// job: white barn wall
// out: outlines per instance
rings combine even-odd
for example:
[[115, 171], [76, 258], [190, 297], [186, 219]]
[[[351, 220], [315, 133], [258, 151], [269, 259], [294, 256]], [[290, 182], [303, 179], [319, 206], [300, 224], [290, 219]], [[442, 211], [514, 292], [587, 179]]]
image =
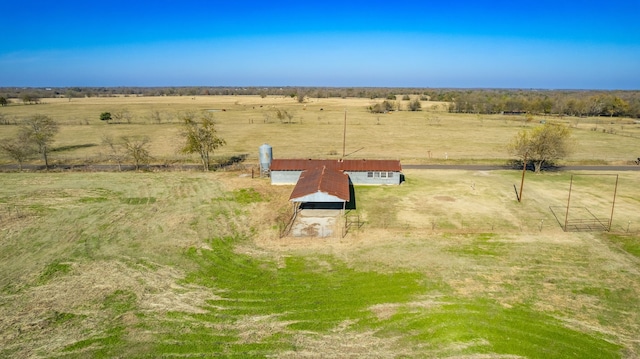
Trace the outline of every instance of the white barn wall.
[[[401, 172], [386, 172], [388, 176], [388, 173], [392, 173], [392, 177], [382, 178], [384, 177], [368, 177], [368, 172], [362, 171], [345, 171], [354, 185], [399, 185], [401, 178]], [[298, 181], [302, 171], [271, 171], [271, 185], [295, 185]]]
[[368, 172], [360, 171], [344, 171], [349, 177], [351, 181], [354, 185], [400, 185], [401, 173], [399, 172], [384, 172], [388, 174], [388, 173], [392, 173], [392, 177], [386, 177], [387, 178], [379, 177], [368, 177]]
[[302, 171], [271, 171], [270, 175], [271, 179], [271, 185], [295, 185], [298, 181]]

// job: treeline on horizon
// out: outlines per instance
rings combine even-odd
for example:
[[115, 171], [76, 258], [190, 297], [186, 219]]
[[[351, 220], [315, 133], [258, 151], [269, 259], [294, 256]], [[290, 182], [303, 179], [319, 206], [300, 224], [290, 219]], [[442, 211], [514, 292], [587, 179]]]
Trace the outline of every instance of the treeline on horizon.
[[422, 101], [438, 101], [449, 102], [449, 112], [478, 114], [521, 113], [578, 116], [600, 116], [640, 118], [640, 91], [628, 90], [547, 90], [525, 89], [463, 89], [356, 87], [129, 87], [80, 87], [36, 88], [2, 87], [0, 91], [0, 97], [5, 99], [6, 104], [13, 102], [30, 103], [38, 103], [40, 98], [57, 97], [70, 98], [123, 96], [201, 96], [234, 95], [287, 96], [295, 98], [342, 98], [350, 97], [386, 100], [398, 100], [406, 95], [415, 95]]

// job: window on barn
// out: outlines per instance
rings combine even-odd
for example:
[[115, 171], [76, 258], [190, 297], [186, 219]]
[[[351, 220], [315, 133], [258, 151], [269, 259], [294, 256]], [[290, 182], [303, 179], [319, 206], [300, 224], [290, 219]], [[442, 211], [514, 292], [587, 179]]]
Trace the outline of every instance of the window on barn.
[[386, 178], [387, 176], [387, 172], [381, 172], [381, 178]]
[[376, 178], [380, 178], [380, 172], [374, 172], [374, 177]]
[[369, 178], [373, 178], [374, 175], [373, 172], [372, 173], [371, 171], [367, 173], [367, 177]]
[[388, 178], [393, 178], [393, 172], [388, 172]]

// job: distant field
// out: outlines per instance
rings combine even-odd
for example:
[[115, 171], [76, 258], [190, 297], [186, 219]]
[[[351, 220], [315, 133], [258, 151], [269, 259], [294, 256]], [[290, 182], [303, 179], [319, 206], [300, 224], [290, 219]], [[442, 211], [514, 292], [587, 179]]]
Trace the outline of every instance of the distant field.
[[[468, 115], [447, 113], [447, 103], [422, 101], [422, 112], [398, 111], [386, 114], [371, 114], [366, 107], [381, 101], [356, 98], [309, 99], [304, 105], [289, 97], [227, 96], [171, 97], [121, 97], [66, 99], [43, 99], [40, 105], [13, 105], [0, 108], [4, 121], [14, 122], [37, 113], [49, 115], [62, 125], [56, 139], [52, 156], [54, 163], [101, 163], [106, 161], [106, 148], [101, 145], [103, 136], [148, 136], [151, 140], [150, 150], [157, 163], [181, 161], [197, 163], [196, 157], [178, 154], [182, 138], [179, 134], [180, 114], [186, 111], [209, 111], [214, 114], [220, 135], [228, 144], [215, 153], [221, 157], [248, 154], [247, 163], [257, 162], [257, 147], [266, 142], [272, 145], [275, 157], [339, 158], [343, 152], [344, 121], [346, 112], [347, 123], [345, 154], [353, 158], [382, 158], [399, 159], [406, 163], [503, 163], [510, 158], [504, 146], [522, 128], [535, 126], [541, 121], [558, 121], [574, 127], [575, 152], [562, 163], [587, 164], [629, 164], [640, 155], [640, 126], [630, 119], [616, 118], [572, 118], [536, 117], [527, 124], [524, 116], [504, 115]], [[122, 113], [128, 119], [119, 124], [105, 124], [98, 119], [101, 112]], [[0, 138], [8, 138], [16, 134], [16, 126], [0, 126]], [[292, 116], [283, 123], [276, 117], [276, 109], [287, 111]], [[10, 159], [0, 153], [0, 163], [9, 163]]]
[[[242, 172], [80, 173], [0, 173], [0, 357], [25, 358], [273, 357], [486, 358], [636, 358], [640, 356], [640, 200], [637, 195], [638, 171], [620, 173], [612, 233], [563, 232], [548, 207], [565, 204], [570, 173], [554, 173], [527, 176], [522, 204], [516, 201], [512, 185], [520, 180], [517, 171], [448, 171], [406, 170], [407, 182], [401, 186], [356, 187], [357, 208], [348, 215], [360, 215], [365, 225], [345, 236], [320, 239], [278, 237], [278, 221], [291, 210], [287, 200], [291, 186], [270, 186], [267, 179], [252, 179]], [[612, 184], [608, 178], [584, 177], [576, 188], [575, 205], [587, 206], [598, 215], [609, 216]]]

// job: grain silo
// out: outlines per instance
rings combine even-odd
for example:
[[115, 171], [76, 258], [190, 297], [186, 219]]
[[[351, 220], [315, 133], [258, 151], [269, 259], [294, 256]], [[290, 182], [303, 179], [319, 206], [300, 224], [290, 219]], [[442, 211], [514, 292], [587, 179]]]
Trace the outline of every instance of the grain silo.
[[262, 176], [269, 176], [272, 159], [272, 147], [265, 143], [259, 147], [259, 153], [260, 175]]

